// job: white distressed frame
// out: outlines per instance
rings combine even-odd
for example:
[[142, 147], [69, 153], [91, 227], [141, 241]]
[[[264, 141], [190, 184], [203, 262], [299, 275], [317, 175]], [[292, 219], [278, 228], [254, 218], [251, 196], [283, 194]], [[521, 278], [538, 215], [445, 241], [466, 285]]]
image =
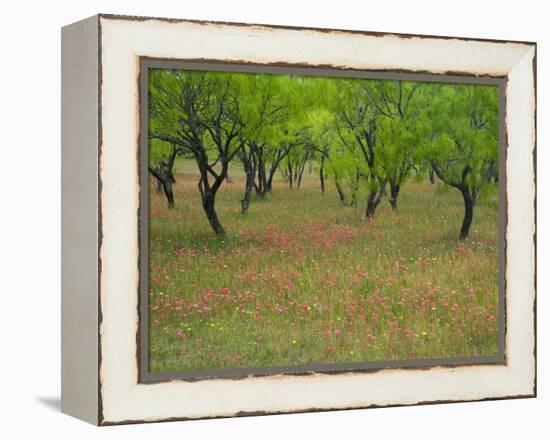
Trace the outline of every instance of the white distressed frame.
[[[202, 23], [186, 21], [99, 16], [100, 172], [100, 218], [102, 238], [99, 253], [100, 356], [99, 377], [98, 424], [197, 418], [328, 409], [415, 404], [427, 402], [476, 400], [535, 396], [536, 372], [534, 320], [535, 290], [535, 172], [533, 155], [535, 146], [535, 44], [523, 43], [372, 34], [355, 32], [281, 28], [253, 25]], [[263, 64], [280, 63], [383, 71], [388, 70], [506, 76], [507, 185], [506, 338], [506, 365], [491, 365], [382, 370], [377, 372], [254, 377], [237, 380], [219, 379], [194, 382], [176, 381], [152, 384], [139, 384], [136, 334], [138, 330], [138, 229], [139, 183], [138, 168], [139, 126], [138, 78], [140, 57], [194, 60], [202, 59]]]

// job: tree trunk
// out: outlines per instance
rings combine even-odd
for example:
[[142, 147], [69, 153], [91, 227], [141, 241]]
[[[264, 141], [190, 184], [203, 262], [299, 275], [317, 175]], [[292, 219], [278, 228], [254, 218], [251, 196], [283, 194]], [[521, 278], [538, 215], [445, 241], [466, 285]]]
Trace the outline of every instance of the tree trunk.
[[454, 180], [446, 181], [443, 173], [438, 163], [434, 161], [432, 163], [432, 169], [439, 179], [457, 189], [461, 192], [464, 202], [464, 217], [459, 236], [460, 240], [464, 240], [468, 237], [471, 224], [473, 220], [473, 212], [475, 203], [479, 194], [479, 189], [474, 186], [469, 186], [466, 182], [467, 176], [473, 170], [469, 165], [464, 168], [462, 172], [461, 180], [459, 181]]
[[396, 183], [393, 179], [390, 179], [390, 198], [389, 200], [391, 207], [393, 211], [397, 210], [397, 201], [400, 189], [400, 184]]
[[[266, 164], [263, 158], [263, 147], [257, 149], [258, 163], [257, 169], [258, 179], [257, 192], [259, 196], [263, 198], [267, 193], [271, 192], [272, 188], [273, 179], [282, 161], [288, 154], [289, 149], [279, 149], [274, 158], [273, 157], [268, 172], [266, 169]], [[287, 179], [287, 173], [283, 168], [282, 171], [283, 179]], [[290, 186], [291, 186], [292, 175], [288, 178]], [[287, 168], [291, 170], [291, 165], [287, 163]]]
[[306, 153], [302, 161], [296, 171], [296, 177], [297, 189], [300, 189], [303, 175], [309, 156], [309, 153]]
[[470, 228], [473, 218], [474, 200], [471, 195], [470, 191], [466, 188], [462, 188], [464, 189], [460, 189], [464, 202], [464, 216], [463, 221], [460, 232], [460, 240], [464, 240], [468, 237]]
[[[271, 192], [272, 188], [273, 179], [279, 166], [280, 162], [283, 158], [278, 158], [273, 162], [272, 162], [267, 179], [265, 179], [266, 174], [264, 171], [264, 195], [269, 192]], [[285, 156], [280, 156], [283, 157]]]
[[378, 191], [374, 190], [370, 190], [367, 200], [367, 205], [365, 214], [367, 221], [372, 219], [379, 204], [382, 198], [385, 193], [386, 183], [383, 183]]
[[301, 186], [302, 179], [304, 168], [302, 168], [297, 177], [296, 184], [297, 182], [297, 189], [299, 190]]
[[249, 205], [252, 190], [254, 186], [254, 179], [255, 175], [254, 170], [251, 166], [246, 167], [246, 176], [245, 191], [243, 199], [241, 200], [242, 212], [244, 214], [247, 212]]
[[292, 167], [289, 161], [287, 165], [288, 171], [288, 176], [289, 188], [292, 189], [293, 187], [293, 172]]
[[214, 231], [218, 235], [225, 235], [225, 231], [219, 220], [216, 212], [214, 208], [215, 202], [215, 194], [211, 192], [205, 192], [202, 196], [202, 201], [203, 207], [209, 222]]
[[272, 190], [272, 183], [274, 174], [270, 174], [270, 175], [267, 181], [265, 182], [263, 195], [264, 195]]
[[173, 193], [172, 186], [175, 181], [172, 174], [167, 175], [161, 172], [157, 169], [149, 167], [149, 172], [156, 178], [157, 182], [161, 182], [162, 189], [163, 189], [168, 202], [168, 208], [173, 208], [175, 205]]
[[164, 181], [163, 182], [163, 187], [168, 203], [168, 207], [172, 209], [175, 205], [172, 187], [172, 180], [169, 178]]
[[155, 184], [156, 192], [159, 194], [161, 194], [163, 190], [163, 187], [162, 180], [155, 177]]
[[358, 170], [356, 172], [355, 179], [351, 191], [351, 197], [350, 206], [351, 206], [356, 208], [358, 203], [357, 195], [359, 188], [359, 186], [360, 174]]
[[319, 173], [320, 179], [321, 192], [324, 194], [325, 190], [325, 185], [324, 166], [324, 160], [325, 160], [324, 156], [321, 156], [320, 171], [320, 175]]
[[241, 201], [242, 214], [246, 213], [248, 209], [250, 201], [251, 193], [255, 183], [255, 176], [256, 172], [255, 168], [253, 164], [253, 160], [251, 160], [254, 156], [254, 145], [249, 145], [250, 150], [249, 154], [244, 146], [241, 152], [241, 157], [246, 175], [245, 190], [243, 198]]
[[266, 176], [265, 163], [262, 157], [261, 156], [258, 160], [258, 168], [257, 172], [258, 178], [258, 184], [257, 186], [258, 188], [257, 192], [259, 196], [263, 198], [265, 196], [266, 190]]
[[335, 179], [335, 184], [339, 197], [341, 203], [344, 204], [345, 204], [345, 195], [341, 186], [340, 182], [336, 177]]
[[377, 192], [373, 190], [371, 190], [368, 195], [366, 213], [365, 213], [367, 220], [372, 218], [374, 216], [375, 212], [377, 205], [376, 207], [375, 199]]

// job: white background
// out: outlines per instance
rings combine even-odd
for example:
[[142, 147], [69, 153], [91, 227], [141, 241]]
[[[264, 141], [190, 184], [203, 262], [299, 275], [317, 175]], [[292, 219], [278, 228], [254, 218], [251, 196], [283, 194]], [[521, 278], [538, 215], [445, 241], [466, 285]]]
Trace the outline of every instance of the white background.
[[[544, 312], [547, 307], [549, 243], [549, 213], [548, 188], [550, 178], [547, 172], [549, 131], [543, 122], [550, 99], [547, 83], [550, 73], [545, 47], [550, 46], [548, 15], [542, 1], [520, 1], [507, 4], [502, 1], [367, 1], [305, 2], [291, 1], [172, 1], [154, 0], [96, 1], [87, 3], [20, 0], [3, 4], [0, 17], [1, 49], [0, 86], [0, 190], [1, 196], [0, 239], [0, 335], [2, 346], [0, 365], [0, 404], [1, 408], [0, 437], [7, 438], [68, 436], [83, 439], [100, 437], [167, 438], [270, 438], [396, 438], [400, 437], [429, 439], [500, 438], [547, 438], [550, 434], [547, 338], [549, 326]], [[99, 12], [138, 15], [411, 33], [538, 41], [538, 275], [538, 399], [380, 409], [97, 428], [59, 413], [60, 356], [60, 27]]]

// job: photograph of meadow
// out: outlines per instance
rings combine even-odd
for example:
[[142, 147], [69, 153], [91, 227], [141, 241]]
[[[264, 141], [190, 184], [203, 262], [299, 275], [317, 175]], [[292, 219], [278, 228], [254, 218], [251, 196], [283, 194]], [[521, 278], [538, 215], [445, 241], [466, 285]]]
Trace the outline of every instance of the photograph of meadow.
[[498, 85], [176, 69], [148, 68], [147, 88], [148, 202], [148, 366], [151, 373], [335, 364], [359, 362], [494, 356], [499, 352], [499, 92]]

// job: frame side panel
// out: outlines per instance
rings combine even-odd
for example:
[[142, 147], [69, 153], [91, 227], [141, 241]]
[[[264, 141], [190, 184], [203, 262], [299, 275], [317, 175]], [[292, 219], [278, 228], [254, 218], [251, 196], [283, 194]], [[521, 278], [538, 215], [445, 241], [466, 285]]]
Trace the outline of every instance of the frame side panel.
[[62, 35], [62, 208], [62, 353], [61, 408], [62, 412], [94, 424], [98, 423], [98, 221], [98, 18], [95, 16], [62, 28]]

